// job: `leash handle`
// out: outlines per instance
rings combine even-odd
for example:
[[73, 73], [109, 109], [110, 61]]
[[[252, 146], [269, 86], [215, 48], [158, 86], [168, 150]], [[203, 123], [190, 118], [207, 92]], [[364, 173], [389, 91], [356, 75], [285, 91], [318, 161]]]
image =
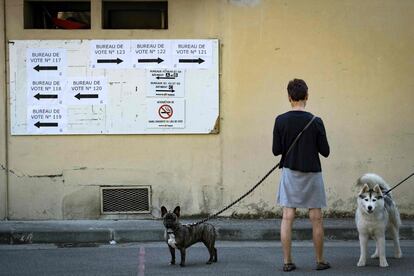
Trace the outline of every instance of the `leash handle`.
[[384, 195], [386, 195], [392, 191], [392, 190], [396, 188], [410, 178], [414, 175], [414, 173], [413, 173], [407, 177], [403, 180], [401, 181], [396, 185], [384, 193]]

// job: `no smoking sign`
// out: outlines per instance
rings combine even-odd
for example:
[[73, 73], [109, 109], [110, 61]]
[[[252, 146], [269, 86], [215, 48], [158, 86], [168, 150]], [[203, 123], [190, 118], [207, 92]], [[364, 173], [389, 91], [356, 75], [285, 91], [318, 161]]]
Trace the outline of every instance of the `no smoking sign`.
[[170, 105], [166, 104], [162, 104], [164, 105], [161, 105], [158, 111], [159, 116], [163, 119], [168, 119], [172, 117], [173, 113], [173, 109]]
[[147, 113], [148, 115], [147, 128], [185, 128], [185, 100], [183, 99], [166, 100], [154, 99], [147, 99]]

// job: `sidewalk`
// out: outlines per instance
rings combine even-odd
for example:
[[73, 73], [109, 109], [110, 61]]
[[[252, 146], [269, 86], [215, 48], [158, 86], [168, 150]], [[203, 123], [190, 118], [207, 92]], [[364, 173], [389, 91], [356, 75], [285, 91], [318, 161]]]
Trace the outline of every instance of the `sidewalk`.
[[[7, 244], [30, 243], [52, 243], [65, 244], [70, 243], [74, 244], [81, 243], [108, 243], [113, 240], [118, 243], [133, 242], [162, 241], [164, 234], [164, 228], [161, 220], [67, 220], [63, 221], [0, 221], [0, 243]], [[248, 241], [279, 240], [280, 230], [280, 219], [247, 220], [229, 219], [222, 218], [209, 221], [216, 227], [218, 234], [218, 240], [237, 241]], [[358, 240], [358, 233], [353, 219], [325, 219], [325, 240]], [[294, 225], [293, 240], [311, 240], [312, 236], [311, 224], [308, 219], [297, 219]], [[414, 220], [403, 220], [403, 225], [400, 230], [400, 236], [402, 240], [414, 240]], [[182, 220], [182, 224], [194, 222], [196, 220]]]

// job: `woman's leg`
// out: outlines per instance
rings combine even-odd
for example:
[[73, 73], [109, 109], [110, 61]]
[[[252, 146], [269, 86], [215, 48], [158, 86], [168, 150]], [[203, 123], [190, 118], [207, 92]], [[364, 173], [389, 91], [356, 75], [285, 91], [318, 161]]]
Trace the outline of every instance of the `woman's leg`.
[[289, 263], [293, 263], [291, 253], [291, 246], [292, 226], [294, 221], [296, 208], [283, 207], [283, 215], [281, 225], [281, 239], [285, 264]]
[[309, 209], [309, 217], [312, 224], [313, 232], [313, 240], [317, 262], [319, 263], [324, 262], [323, 251], [324, 234], [323, 221], [322, 212], [320, 208], [311, 208], [313, 209]]

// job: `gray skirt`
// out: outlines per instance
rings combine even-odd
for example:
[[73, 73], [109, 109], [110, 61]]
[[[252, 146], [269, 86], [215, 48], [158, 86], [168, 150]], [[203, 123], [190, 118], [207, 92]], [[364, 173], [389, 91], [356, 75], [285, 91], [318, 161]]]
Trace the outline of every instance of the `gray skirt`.
[[321, 208], [326, 207], [326, 197], [324, 188], [324, 184], [321, 172], [307, 172], [307, 173], [291, 170], [287, 168], [283, 168], [282, 171], [277, 200], [278, 204], [284, 207], [297, 208]]

